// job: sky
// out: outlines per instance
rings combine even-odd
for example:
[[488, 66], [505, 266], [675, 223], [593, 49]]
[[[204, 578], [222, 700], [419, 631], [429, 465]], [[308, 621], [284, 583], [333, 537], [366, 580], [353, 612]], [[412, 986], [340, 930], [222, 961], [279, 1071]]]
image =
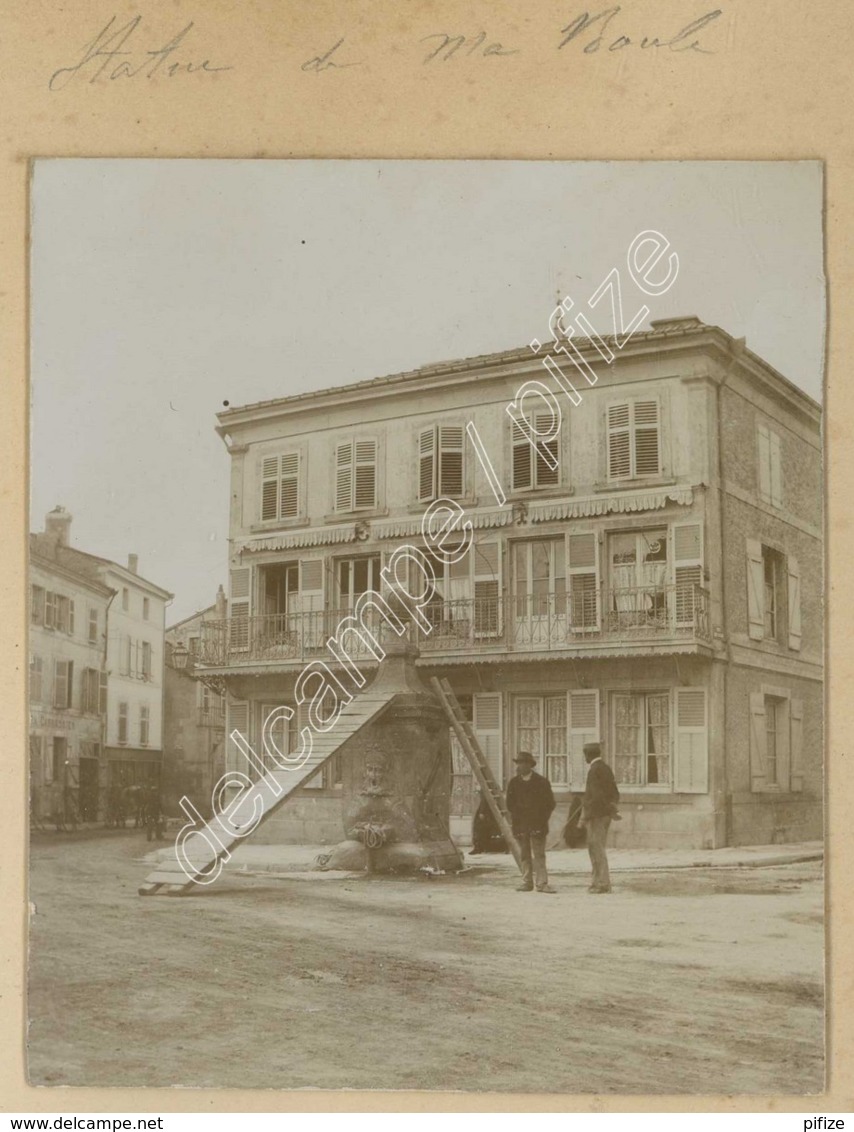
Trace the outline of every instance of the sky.
[[[821, 164], [816, 162], [496, 162], [53, 159], [36, 162], [32, 190], [31, 331], [31, 530], [42, 530], [44, 514], [59, 503], [72, 513], [71, 545], [122, 563], [137, 552], [141, 574], [175, 594], [167, 625], [209, 605], [227, 577], [229, 459], [214, 419], [226, 400], [232, 406], [389, 374], [440, 361], [514, 348], [550, 337], [547, 322], [559, 291], [581, 308], [614, 266], [625, 272], [626, 251], [637, 233], [652, 228], [666, 236], [679, 257], [679, 277], [665, 296], [645, 299], [652, 319], [693, 314], [732, 333], [815, 399], [821, 400], [825, 325]], [[604, 302], [589, 318], [597, 330], [609, 331]]]

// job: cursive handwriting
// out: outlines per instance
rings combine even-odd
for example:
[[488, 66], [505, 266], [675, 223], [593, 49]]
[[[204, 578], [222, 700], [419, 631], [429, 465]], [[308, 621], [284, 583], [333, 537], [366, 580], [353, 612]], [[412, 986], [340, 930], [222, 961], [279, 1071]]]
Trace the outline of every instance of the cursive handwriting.
[[[689, 23], [669, 39], [660, 40], [657, 36], [633, 40], [627, 35], [618, 35], [607, 45], [607, 50], [612, 52], [631, 46], [636, 46], [642, 49], [657, 48], [667, 48], [675, 52], [692, 51], [709, 54], [716, 53], [700, 46], [700, 39], [692, 38], [721, 16], [721, 10], [714, 10]], [[583, 48], [584, 54], [594, 54], [604, 45], [606, 32], [611, 22], [622, 10], [619, 5], [605, 10], [592, 17], [586, 11], [562, 29], [563, 39], [559, 45], [560, 50], [570, 42], [594, 27], [597, 33]]]
[[514, 55], [518, 53], [518, 49], [507, 49], [499, 42], [495, 41], [486, 43], [487, 37], [486, 32], [482, 31], [479, 35], [469, 40], [464, 35], [450, 36], [445, 33], [436, 33], [423, 37], [420, 42], [436, 39], [442, 40], [423, 60], [424, 64], [430, 63], [440, 55], [445, 62], [462, 49], [465, 55], [470, 56], [479, 51], [482, 57]]
[[90, 75], [88, 82], [93, 83], [103, 76], [113, 80], [124, 77], [131, 78], [142, 75], [150, 79], [159, 73], [171, 77], [179, 73], [192, 73], [202, 71], [210, 73], [231, 70], [229, 66], [212, 66], [209, 60], [197, 63], [170, 60], [195, 24], [191, 22], [161, 49], [138, 52], [131, 62], [134, 52], [124, 48], [142, 22], [142, 16], [136, 16], [117, 30], [112, 30], [117, 19], [114, 15], [108, 23], [83, 49], [82, 57], [72, 66], [58, 68], [51, 77], [48, 86], [51, 91], [61, 90], [76, 76]]
[[343, 36], [324, 55], [315, 57], [302, 64], [301, 69], [304, 73], [312, 71], [319, 74], [330, 68], [345, 68], [360, 65], [360, 61], [344, 62], [332, 59], [333, 54], [337, 52], [344, 42]]

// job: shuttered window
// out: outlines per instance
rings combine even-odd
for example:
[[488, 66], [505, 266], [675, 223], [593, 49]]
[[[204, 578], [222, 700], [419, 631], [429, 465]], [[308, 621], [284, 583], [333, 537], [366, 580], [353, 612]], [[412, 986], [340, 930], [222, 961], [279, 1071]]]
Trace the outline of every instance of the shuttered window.
[[128, 706], [127, 702], [120, 702], [118, 706], [118, 742], [121, 744], [126, 744], [128, 740]]
[[41, 656], [31, 656], [29, 672], [30, 677], [29, 686], [29, 697], [32, 702], [39, 703], [42, 701], [43, 693], [43, 661]]
[[337, 445], [335, 457], [335, 510], [346, 512], [358, 510], [371, 510], [377, 508], [377, 442], [373, 440], [357, 440]]
[[73, 661], [56, 660], [54, 674], [54, 696], [53, 703], [54, 707], [63, 709], [72, 707]]
[[33, 624], [41, 625], [45, 624], [45, 591], [43, 587], [33, 585], [31, 590], [32, 594], [31, 609], [31, 620]]
[[501, 544], [496, 541], [484, 541], [475, 545], [470, 553], [473, 557], [472, 573], [474, 598], [474, 631], [477, 638], [500, 636], [503, 623], [501, 601]]
[[[528, 432], [516, 421], [512, 422], [512, 481], [514, 490], [534, 489], [559, 484], [559, 439], [537, 440], [532, 445]], [[543, 434], [547, 433], [552, 426], [553, 417], [548, 412], [530, 417], [532, 428]]]
[[597, 630], [600, 624], [599, 575], [599, 549], [596, 531], [567, 534], [567, 569], [568, 573], [570, 625], [573, 632], [589, 632]]
[[251, 570], [248, 566], [231, 571], [230, 579], [230, 648], [235, 649], [246, 649], [249, 644], [252, 581]]
[[457, 498], [464, 494], [464, 428], [457, 425], [434, 425], [420, 431], [418, 435], [418, 501], [429, 501], [440, 497]]
[[293, 452], [274, 456], [265, 457], [262, 462], [261, 507], [261, 521], [291, 518], [299, 516], [300, 464], [300, 452]]
[[671, 558], [673, 563], [674, 597], [674, 612], [676, 626], [693, 625], [695, 616], [695, 611], [699, 600], [697, 589], [703, 585], [703, 531], [702, 524], [694, 522], [672, 524], [671, 528], [673, 551]]
[[83, 672], [83, 696], [82, 709], [85, 713], [98, 714], [99, 710], [100, 686], [100, 671], [93, 668], [85, 668]]
[[472, 696], [473, 710], [472, 727], [492, 773], [498, 783], [503, 784], [502, 734], [501, 693], [479, 693]]
[[627, 402], [609, 406], [607, 414], [608, 479], [613, 480], [653, 476], [661, 474], [660, 433], [660, 417], [658, 400], [652, 399]]
[[89, 643], [97, 643], [98, 637], [98, 612], [97, 608], [89, 607], [88, 638]]
[[778, 509], [782, 507], [782, 482], [781, 443], [779, 435], [760, 422], [757, 427], [758, 473], [759, 495], [763, 501]]
[[149, 744], [150, 724], [150, 708], [146, 705], [140, 705], [139, 733], [141, 746], [145, 746]]
[[706, 690], [702, 688], [676, 688], [675, 696], [674, 791], [678, 793], [706, 793], [708, 789], [708, 731]]

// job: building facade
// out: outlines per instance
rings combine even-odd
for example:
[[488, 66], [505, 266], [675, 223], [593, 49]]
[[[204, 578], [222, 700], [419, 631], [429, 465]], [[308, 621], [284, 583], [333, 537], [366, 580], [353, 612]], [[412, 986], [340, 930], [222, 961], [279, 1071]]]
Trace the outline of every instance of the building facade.
[[[33, 796], [38, 799], [37, 767], [50, 765], [51, 782], [41, 781], [56, 794], [63, 749], [68, 750], [66, 778], [80, 820], [103, 819], [110, 787], [158, 782], [162, 753], [164, 617], [171, 593], [139, 576], [137, 555], [130, 554], [126, 567], [70, 546], [71, 516], [59, 506], [46, 517], [45, 530], [30, 537], [32, 595], [30, 693]], [[32, 729], [32, 724], [47, 702], [52, 709], [46, 727]], [[70, 591], [71, 578], [83, 589], [77, 594]], [[70, 734], [63, 745], [61, 720]]]
[[[229, 616], [205, 624], [199, 655], [207, 677], [228, 693], [228, 731], [237, 726], [260, 748], [260, 724], [272, 706], [295, 703], [295, 677], [311, 657], [330, 659], [325, 642], [366, 591], [381, 589], [380, 572], [396, 547], [423, 546], [421, 516], [435, 498], [455, 499], [472, 525], [475, 545], [453, 566], [437, 561], [418, 642], [423, 675], [445, 675], [468, 712], [498, 779], [506, 782], [517, 749], [534, 752], [562, 807], [584, 786], [583, 743], [599, 738], [620, 785], [623, 821], [613, 828], [617, 845], [706, 847], [818, 838], [822, 831], [822, 538], [821, 411], [815, 402], [723, 330], [686, 318], [658, 321], [623, 347], [605, 339], [616, 360], [605, 366], [594, 341], [574, 343], [599, 378], [572, 404], [530, 349], [472, 358], [345, 387], [227, 410], [218, 416], [231, 461]], [[276, 836], [328, 841], [340, 838], [340, 806], [333, 769], [276, 823]], [[453, 748], [453, 833], [464, 836], [476, 801], [471, 776]], [[543, 382], [561, 401], [559, 429], [547, 398], [529, 395], [508, 412], [526, 382]], [[364, 647], [358, 665], [368, 672], [377, 662]]]

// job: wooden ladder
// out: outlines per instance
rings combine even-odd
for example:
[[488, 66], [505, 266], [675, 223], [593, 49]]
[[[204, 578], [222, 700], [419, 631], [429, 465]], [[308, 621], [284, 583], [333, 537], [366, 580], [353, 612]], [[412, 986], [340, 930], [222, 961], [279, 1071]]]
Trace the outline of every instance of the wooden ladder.
[[521, 855], [519, 846], [512, 832], [510, 817], [502, 791], [494, 776], [470, 723], [466, 718], [458, 701], [447, 679], [432, 677], [431, 683], [446, 713], [458, 740], [471, 766], [482, 793], [521, 872], [522, 870]]

